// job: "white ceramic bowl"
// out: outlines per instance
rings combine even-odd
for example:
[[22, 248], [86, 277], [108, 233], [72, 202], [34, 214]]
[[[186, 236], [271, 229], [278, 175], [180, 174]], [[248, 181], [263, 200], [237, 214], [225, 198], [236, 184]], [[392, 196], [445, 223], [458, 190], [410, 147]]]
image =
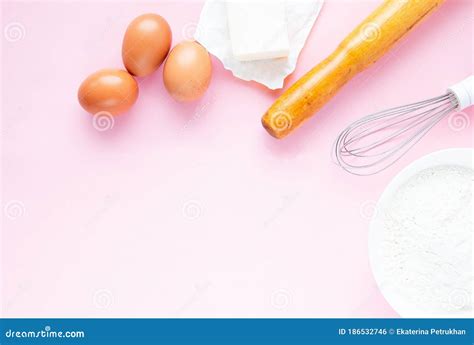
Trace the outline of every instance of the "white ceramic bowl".
[[[395, 291], [386, 286], [383, 282], [382, 267], [383, 262], [382, 253], [382, 243], [385, 229], [384, 224], [384, 212], [376, 212], [370, 224], [369, 237], [369, 258], [372, 271], [378, 286], [383, 295], [389, 304], [398, 312], [400, 316], [410, 318], [457, 318], [474, 317], [473, 311], [462, 311], [446, 314], [432, 314], [421, 310], [407, 301]], [[474, 169], [473, 164], [474, 150], [469, 148], [460, 148], [458, 149], [450, 149], [434, 152], [419, 159], [412, 163], [400, 172], [389, 184], [384, 191], [377, 204], [377, 210], [384, 210], [388, 204], [392, 199], [393, 195], [398, 189], [402, 185], [410, 178], [423, 170], [437, 166], [443, 165], [460, 166]]]

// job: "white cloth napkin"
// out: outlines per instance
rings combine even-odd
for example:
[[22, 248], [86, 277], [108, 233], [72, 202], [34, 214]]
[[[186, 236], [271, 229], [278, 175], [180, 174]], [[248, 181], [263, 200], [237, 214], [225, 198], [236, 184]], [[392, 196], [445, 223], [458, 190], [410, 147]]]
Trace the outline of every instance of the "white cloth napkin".
[[226, 69], [231, 70], [234, 76], [247, 81], [253, 80], [262, 84], [271, 89], [283, 88], [284, 78], [294, 71], [299, 54], [322, 7], [324, 0], [285, 0], [290, 52], [288, 58], [253, 61], [238, 61], [233, 56], [227, 21], [227, 13], [225, 0], [207, 0], [202, 10], [194, 38], [221, 61]]

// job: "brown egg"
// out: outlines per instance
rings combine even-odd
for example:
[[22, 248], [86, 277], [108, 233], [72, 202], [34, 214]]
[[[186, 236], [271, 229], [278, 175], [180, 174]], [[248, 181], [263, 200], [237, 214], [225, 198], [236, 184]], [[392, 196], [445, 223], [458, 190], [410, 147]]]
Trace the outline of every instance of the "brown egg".
[[205, 48], [197, 42], [191, 41], [183, 41], [172, 49], [165, 63], [163, 74], [165, 87], [171, 96], [178, 101], [192, 101], [201, 97], [206, 91], [210, 82], [212, 74], [212, 68], [210, 56]]
[[95, 114], [102, 111], [115, 115], [125, 112], [130, 109], [137, 99], [138, 95], [138, 85], [134, 78], [127, 72], [123, 70], [113, 69], [103, 69], [92, 74], [83, 81], [78, 91], [78, 98], [82, 107], [91, 114]]
[[144, 14], [134, 19], [129, 25], [125, 33], [122, 46], [122, 57], [125, 68], [133, 75], [141, 77], [146, 76], [154, 72], [162, 64], [168, 53], [171, 45], [172, 35], [170, 27], [164, 18], [156, 14]]

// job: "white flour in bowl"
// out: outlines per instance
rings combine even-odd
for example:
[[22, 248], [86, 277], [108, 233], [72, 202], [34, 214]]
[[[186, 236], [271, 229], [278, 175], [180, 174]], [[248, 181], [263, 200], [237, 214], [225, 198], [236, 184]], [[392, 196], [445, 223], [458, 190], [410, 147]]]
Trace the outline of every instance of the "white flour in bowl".
[[434, 313], [449, 313], [457, 311], [468, 311], [472, 309], [471, 299], [473, 284], [472, 243], [473, 229], [472, 200], [473, 196], [472, 183], [474, 176], [474, 170], [455, 166], [438, 166], [421, 171], [412, 177], [394, 193], [391, 201], [383, 212], [385, 228], [383, 246], [383, 264], [384, 284], [394, 290], [409, 303], [424, 311]]

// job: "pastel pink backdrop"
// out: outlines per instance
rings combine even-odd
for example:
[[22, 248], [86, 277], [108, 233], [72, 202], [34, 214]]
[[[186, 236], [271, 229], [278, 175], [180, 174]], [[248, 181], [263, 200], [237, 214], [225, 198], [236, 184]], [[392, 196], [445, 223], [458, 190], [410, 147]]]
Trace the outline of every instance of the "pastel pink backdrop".
[[[214, 58], [212, 86], [201, 101], [181, 105], [170, 99], [162, 84], [162, 67], [151, 77], [140, 80], [140, 98], [131, 112], [117, 119], [113, 128], [102, 133], [93, 127], [92, 118], [79, 107], [75, 94], [80, 83], [89, 73], [104, 67], [121, 67], [121, 40], [126, 26], [135, 16], [148, 12], [158, 12], [171, 23], [174, 45], [194, 30], [203, 3], [197, 1], [155, 1], [116, 2], [2, 1], [2, 248], [2, 315], [8, 317], [398, 317], [376, 288], [369, 266], [367, 238], [369, 221], [375, 202], [393, 176], [411, 161], [428, 153], [450, 147], [472, 147], [472, 109], [466, 112], [464, 128], [454, 128], [446, 118], [397, 164], [379, 175], [365, 178], [349, 175], [331, 162], [330, 148], [338, 132], [352, 120], [374, 111], [442, 93], [446, 87], [473, 73], [473, 5], [471, 0], [450, 0], [374, 66], [351, 82], [312, 120], [286, 140], [276, 141], [261, 128], [260, 117], [281, 91], [272, 92], [257, 84], [237, 80]], [[287, 79], [287, 85], [330, 53], [347, 33], [382, 1], [327, 1], [301, 54], [296, 72]]]

